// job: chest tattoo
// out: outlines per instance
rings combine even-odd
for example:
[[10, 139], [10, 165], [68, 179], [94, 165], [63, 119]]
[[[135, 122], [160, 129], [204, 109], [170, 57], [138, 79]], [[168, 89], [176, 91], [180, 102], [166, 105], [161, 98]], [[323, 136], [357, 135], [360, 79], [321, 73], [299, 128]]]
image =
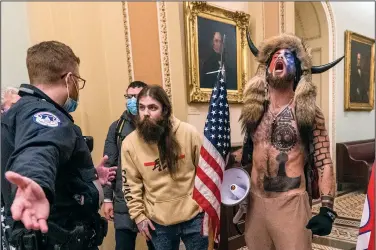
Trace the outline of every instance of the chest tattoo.
[[292, 149], [296, 145], [297, 141], [297, 133], [296, 129], [292, 126], [292, 122], [294, 118], [293, 114], [290, 108], [288, 108], [283, 111], [277, 116], [272, 124], [272, 129], [270, 139], [272, 146], [276, 149], [282, 152], [286, 153]]
[[[297, 144], [298, 140], [297, 130], [292, 123], [295, 119], [292, 111], [290, 107], [286, 107], [283, 111], [278, 114], [271, 125], [270, 142], [273, 147], [279, 151], [279, 154], [275, 157], [278, 165], [278, 173], [276, 177], [264, 176], [264, 190], [271, 192], [285, 192], [294, 189], [299, 188], [301, 181], [301, 177], [295, 177], [291, 178], [286, 175], [286, 164], [289, 158], [287, 153]], [[271, 166], [269, 166], [269, 161], [268, 159], [267, 164], [268, 173]]]

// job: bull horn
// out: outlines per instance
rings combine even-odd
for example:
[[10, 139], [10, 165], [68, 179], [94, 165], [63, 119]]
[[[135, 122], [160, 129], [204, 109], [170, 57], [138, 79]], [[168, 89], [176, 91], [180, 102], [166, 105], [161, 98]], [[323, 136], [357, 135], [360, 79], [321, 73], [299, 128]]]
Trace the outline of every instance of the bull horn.
[[314, 74], [319, 74], [324, 72], [328, 70], [333, 67], [338, 63], [345, 57], [343, 56], [330, 63], [324, 65], [318, 66], [312, 66], [311, 69], [311, 73]]
[[257, 57], [259, 53], [259, 51], [252, 41], [250, 35], [249, 30], [249, 26], [247, 29], [247, 39], [249, 47], [254, 56]]

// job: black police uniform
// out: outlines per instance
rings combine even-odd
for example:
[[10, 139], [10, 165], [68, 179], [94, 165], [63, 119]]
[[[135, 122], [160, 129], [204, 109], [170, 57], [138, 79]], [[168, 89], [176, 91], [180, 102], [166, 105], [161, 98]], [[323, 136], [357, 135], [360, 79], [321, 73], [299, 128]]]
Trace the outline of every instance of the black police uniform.
[[93, 181], [98, 178], [94, 167], [89, 149], [82, 135], [81, 129], [75, 125], [72, 116], [40, 90], [32, 85], [22, 84], [18, 93], [22, 98], [3, 115], [1, 123], [2, 147], [1, 165], [2, 169], [2, 199], [4, 199], [6, 217], [12, 228], [12, 240], [27, 242], [24, 238], [15, 236], [25, 233], [21, 222], [12, 222], [10, 209], [16, 189], [5, 177], [4, 173], [10, 170], [32, 179], [42, 187], [51, 205], [50, 210], [50, 215], [48, 219], [49, 231], [46, 235], [37, 234], [37, 238], [42, 240], [40, 249], [53, 249], [54, 245], [62, 245], [62, 249], [96, 249], [102, 242], [107, 230], [107, 222], [99, 214], [99, 193]]

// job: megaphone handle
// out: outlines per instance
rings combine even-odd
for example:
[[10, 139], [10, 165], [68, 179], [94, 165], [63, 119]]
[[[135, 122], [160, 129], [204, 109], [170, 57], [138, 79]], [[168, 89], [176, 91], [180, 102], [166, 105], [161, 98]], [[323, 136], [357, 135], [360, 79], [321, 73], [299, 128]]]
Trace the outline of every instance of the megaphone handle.
[[233, 222], [235, 224], [237, 224], [242, 216], [243, 216], [244, 213], [246, 213], [246, 206], [242, 204], [239, 209], [235, 216], [234, 215]]
[[234, 216], [233, 220], [233, 224], [234, 224], [236, 229], [238, 233], [238, 234], [243, 235], [244, 232], [241, 232], [240, 227], [239, 229], [238, 223], [243, 214], [246, 213], [247, 205], [247, 204], [242, 203], [244, 204], [241, 204], [239, 209], [235, 216]]
[[239, 235], [243, 235], [244, 233], [243, 231], [242, 233], [238, 225], [239, 224], [234, 224], [237, 232], [238, 232]]

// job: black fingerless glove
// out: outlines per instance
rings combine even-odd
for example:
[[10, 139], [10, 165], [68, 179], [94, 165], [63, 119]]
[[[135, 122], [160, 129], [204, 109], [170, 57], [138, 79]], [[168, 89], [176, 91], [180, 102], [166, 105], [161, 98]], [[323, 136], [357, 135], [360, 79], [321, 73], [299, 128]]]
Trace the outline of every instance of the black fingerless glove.
[[325, 236], [330, 234], [332, 229], [332, 225], [337, 215], [334, 211], [326, 207], [321, 207], [320, 210], [319, 214], [311, 218], [306, 227], [307, 229], [311, 229], [313, 234], [321, 236]]

